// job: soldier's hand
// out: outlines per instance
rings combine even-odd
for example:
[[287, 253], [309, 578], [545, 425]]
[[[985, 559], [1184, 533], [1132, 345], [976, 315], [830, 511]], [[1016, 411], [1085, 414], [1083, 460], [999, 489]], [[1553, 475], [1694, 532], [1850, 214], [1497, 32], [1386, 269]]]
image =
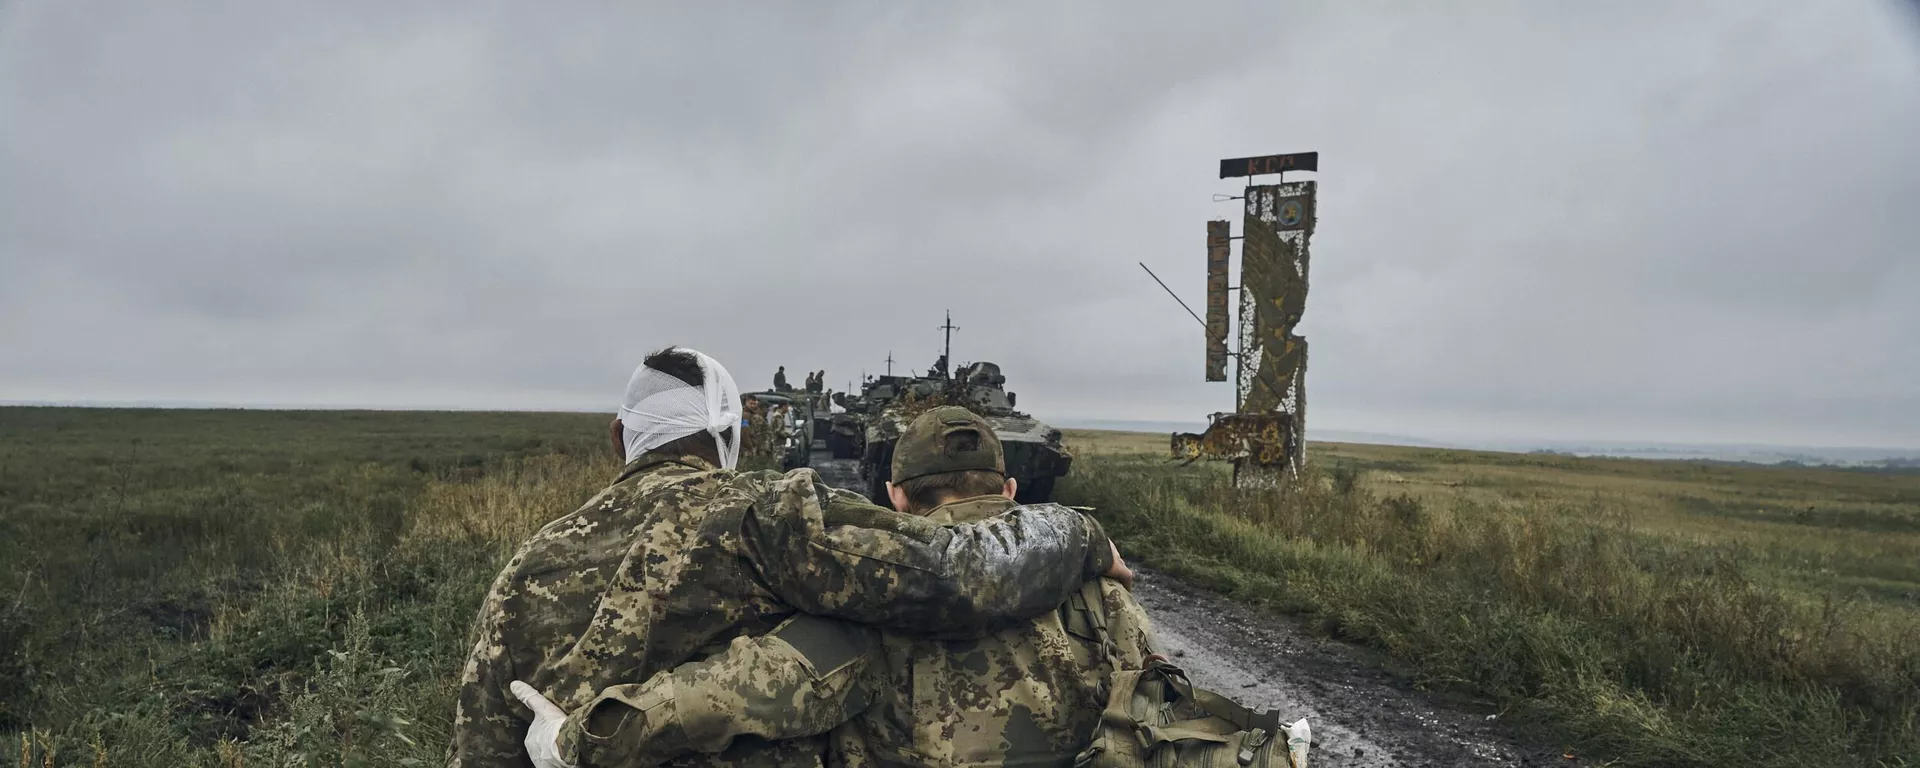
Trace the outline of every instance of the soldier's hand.
[[1134, 574], [1124, 561], [1115, 544], [1109, 540], [1112, 556], [1112, 566], [1102, 575], [1108, 578], [1114, 579], [1130, 590], [1134, 579]]
[[558, 743], [561, 729], [567, 718], [567, 713], [556, 706], [530, 685], [516, 680], [510, 684], [510, 691], [534, 713], [535, 717], [523, 742], [534, 765], [538, 768], [576, 768], [562, 758]]

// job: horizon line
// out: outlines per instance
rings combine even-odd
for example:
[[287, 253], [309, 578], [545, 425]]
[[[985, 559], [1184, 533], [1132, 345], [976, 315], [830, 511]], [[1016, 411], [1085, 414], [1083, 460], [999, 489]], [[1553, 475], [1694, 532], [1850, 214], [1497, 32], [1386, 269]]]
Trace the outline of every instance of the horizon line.
[[[612, 413], [617, 409], [471, 407], [442, 405], [422, 406], [339, 405], [234, 403], [199, 401], [82, 400], [67, 401], [0, 399], [0, 407], [178, 410], [209, 410], [486, 413]], [[1324, 429], [1328, 433], [1376, 437], [1430, 444], [1384, 443], [1409, 447], [1434, 447], [1434, 443], [1455, 443], [1454, 447], [1469, 450], [1487, 450], [1471, 445], [1535, 444], [1534, 450], [1546, 449], [1550, 443], [1565, 447], [1585, 445], [1618, 449], [1634, 447], [1659, 448], [1752, 448], [1812, 450], [1883, 451], [1908, 454], [1920, 453], [1920, 447], [1830, 444], [1826, 445], [1746, 442], [1677, 442], [1657, 440], [1599, 440], [1579, 438], [1438, 438], [1355, 429]], [[1070, 418], [1058, 422], [1100, 423], [1168, 426], [1186, 424], [1204, 429], [1205, 420], [1188, 422], [1164, 419]], [[1316, 440], [1312, 442], [1346, 442], [1339, 440]]]

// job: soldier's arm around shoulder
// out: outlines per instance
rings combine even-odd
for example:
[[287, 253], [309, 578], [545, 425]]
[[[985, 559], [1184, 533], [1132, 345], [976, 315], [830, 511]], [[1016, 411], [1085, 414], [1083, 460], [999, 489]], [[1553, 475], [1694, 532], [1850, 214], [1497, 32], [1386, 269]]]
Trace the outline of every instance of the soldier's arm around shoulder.
[[879, 640], [873, 628], [800, 613], [764, 636], [735, 638], [722, 653], [656, 674], [644, 683], [613, 686], [603, 690], [593, 701], [570, 715], [560, 734], [560, 753], [579, 768], [654, 765], [693, 753], [718, 754], [743, 735], [776, 741], [823, 734], [867, 709], [877, 684]]
[[1093, 518], [1056, 504], [1025, 506], [983, 521], [945, 526], [876, 506], [856, 495], [826, 487], [809, 468], [789, 472], [758, 497], [743, 519], [743, 536], [748, 555], [763, 582], [782, 599], [802, 611], [928, 636], [974, 636], [1053, 610], [1089, 578], [1107, 571], [1113, 564], [1111, 544]]

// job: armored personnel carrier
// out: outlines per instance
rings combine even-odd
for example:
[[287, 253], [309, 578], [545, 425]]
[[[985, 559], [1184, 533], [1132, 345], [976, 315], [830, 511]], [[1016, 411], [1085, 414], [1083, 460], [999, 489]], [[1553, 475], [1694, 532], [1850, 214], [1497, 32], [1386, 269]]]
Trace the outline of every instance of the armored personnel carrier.
[[824, 437], [832, 457], [838, 459], [862, 458], [865, 448], [865, 437], [868, 421], [899, 395], [913, 377], [885, 375], [870, 377], [865, 381], [859, 394], [836, 392], [831, 395], [831, 402], [841, 408], [843, 412], [830, 414], [829, 427]]
[[1069, 471], [1072, 456], [1062, 443], [1060, 431], [1014, 409], [1015, 395], [1004, 390], [1005, 378], [996, 364], [983, 362], [962, 367], [954, 377], [885, 377], [891, 381], [873, 383], [862, 396], [871, 398], [866, 403], [860, 471], [870, 497], [878, 504], [889, 504], [884, 486], [890, 480], [892, 448], [902, 429], [916, 416], [930, 408], [948, 404], [961, 405], [984, 417], [993, 427], [1004, 449], [1008, 476], [1017, 479], [1017, 500], [1025, 504], [1051, 501], [1055, 480]]
[[1018, 480], [1018, 498], [1023, 504], [1051, 501], [1055, 479], [1069, 472], [1072, 456], [1062, 442], [1061, 431], [1015, 409], [1016, 395], [1004, 389], [1006, 378], [995, 363], [978, 362], [961, 369], [958, 378], [965, 382], [966, 406], [992, 424], [1004, 450], [1008, 475]]

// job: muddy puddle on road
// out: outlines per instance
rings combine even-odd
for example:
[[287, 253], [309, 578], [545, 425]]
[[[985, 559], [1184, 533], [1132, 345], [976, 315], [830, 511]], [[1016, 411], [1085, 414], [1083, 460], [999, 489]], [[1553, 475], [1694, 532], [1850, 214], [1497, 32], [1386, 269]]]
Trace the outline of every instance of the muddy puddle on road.
[[1133, 593], [1150, 614], [1163, 651], [1189, 674], [1194, 684], [1220, 692], [1253, 709], [1278, 709], [1285, 721], [1308, 717], [1315, 741], [1308, 764], [1333, 768], [1465, 768], [1469, 766], [1584, 766], [1587, 760], [1565, 758], [1562, 750], [1519, 735], [1499, 722], [1493, 709], [1426, 695], [1368, 662], [1357, 650], [1309, 634], [1290, 621], [1225, 599], [1150, 570], [1140, 570]]

